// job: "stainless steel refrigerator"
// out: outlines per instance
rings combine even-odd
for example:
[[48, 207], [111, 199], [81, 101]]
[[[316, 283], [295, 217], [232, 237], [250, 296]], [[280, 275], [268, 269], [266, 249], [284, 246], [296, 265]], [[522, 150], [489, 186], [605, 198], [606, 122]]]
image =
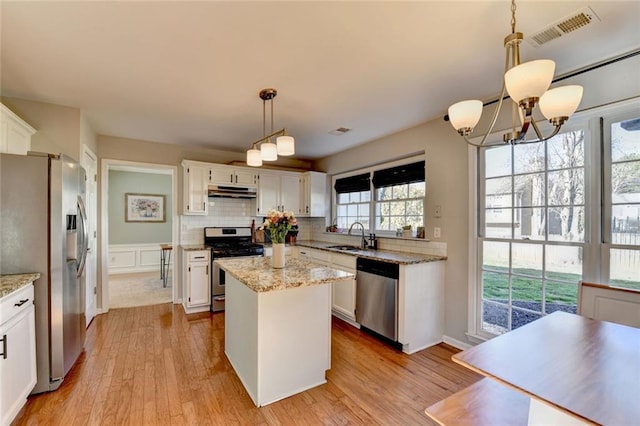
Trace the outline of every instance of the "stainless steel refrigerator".
[[38, 272], [42, 275], [35, 283], [37, 383], [32, 393], [40, 393], [57, 389], [83, 350], [85, 339], [85, 288], [84, 267], [87, 250], [87, 224], [84, 206], [85, 186], [85, 173], [83, 168], [71, 158], [61, 155], [31, 153], [27, 155], [0, 154], [0, 274]]

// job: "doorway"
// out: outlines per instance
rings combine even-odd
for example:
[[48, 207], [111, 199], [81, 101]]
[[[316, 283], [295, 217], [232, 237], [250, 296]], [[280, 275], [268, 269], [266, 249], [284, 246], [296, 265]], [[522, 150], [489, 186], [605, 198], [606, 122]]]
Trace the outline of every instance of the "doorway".
[[89, 237], [87, 251], [87, 255], [85, 267], [85, 291], [86, 295], [85, 308], [86, 327], [88, 327], [91, 321], [96, 314], [97, 308], [97, 156], [84, 144], [81, 162], [81, 166], [85, 169], [86, 175], [86, 188], [85, 201], [88, 219], [88, 233]]
[[101, 308], [106, 313], [110, 308], [138, 306], [148, 304], [168, 302], [179, 303], [177, 276], [169, 272], [169, 278], [162, 281], [160, 264], [161, 256], [160, 244], [168, 244], [173, 247], [177, 241], [177, 167], [166, 165], [103, 159], [101, 170], [101, 225]]

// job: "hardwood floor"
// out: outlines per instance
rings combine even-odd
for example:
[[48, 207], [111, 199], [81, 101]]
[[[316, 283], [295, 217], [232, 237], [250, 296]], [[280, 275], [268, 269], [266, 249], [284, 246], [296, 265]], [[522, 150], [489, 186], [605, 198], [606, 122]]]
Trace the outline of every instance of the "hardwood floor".
[[327, 383], [302, 393], [261, 408], [254, 406], [224, 354], [224, 315], [207, 313], [186, 315], [180, 305], [163, 304], [143, 307], [116, 309], [95, 318], [87, 331], [85, 350], [58, 391], [31, 397], [14, 422], [15, 425], [96, 425], [211, 424], [268, 425], [291, 424], [370, 424], [393, 425], [432, 424], [424, 413], [425, 408], [479, 380], [481, 376], [451, 361], [451, 356], [458, 351], [449, 345], [441, 344], [409, 356], [383, 344], [367, 334], [335, 318], [332, 325], [332, 367], [327, 373]]

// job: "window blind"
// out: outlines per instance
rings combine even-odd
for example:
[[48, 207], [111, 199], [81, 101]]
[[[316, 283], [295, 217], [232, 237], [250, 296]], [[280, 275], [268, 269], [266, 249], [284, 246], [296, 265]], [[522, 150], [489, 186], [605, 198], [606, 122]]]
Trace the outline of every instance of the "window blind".
[[387, 187], [401, 184], [405, 184], [425, 181], [425, 161], [421, 161], [400, 166], [374, 171], [372, 182], [375, 188]]
[[368, 191], [370, 188], [370, 173], [365, 173], [359, 175], [351, 176], [344, 178], [336, 179], [334, 187], [336, 193], [344, 193], [364, 191]]

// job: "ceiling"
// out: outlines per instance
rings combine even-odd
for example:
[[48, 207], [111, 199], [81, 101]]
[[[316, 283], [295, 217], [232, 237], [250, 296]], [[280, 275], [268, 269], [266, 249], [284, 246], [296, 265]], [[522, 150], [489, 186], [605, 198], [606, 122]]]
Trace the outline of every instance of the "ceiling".
[[[243, 2], [197, 1], [193, 2], [1, 1], [1, 95], [76, 107], [83, 111], [98, 134], [243, 152], [262, 136], [262, 103], [257, 92], [271, 86], [279, 90], [274, 102], [274, 131], [284, 127], [296, 138], [296, 158], [317, 159], [444, 115], [449, 104], [474, 97], [488, 101], [498, 95], [504, 63], [503, 39], [510, 31], [510, 6], [508, 1], [273, 2], [269, 1]], [[529, 36], [589, 5], [601, 20], [537, 48], [524, 41], [521, 54], [523, 61], [542, 58], [555, 59], [557, 75], [640, 48], [640, 1], [520, 1], [517, 10], [517, 30]], [[352, 131], [337, 137], [327, 133], [341, 126]]]

